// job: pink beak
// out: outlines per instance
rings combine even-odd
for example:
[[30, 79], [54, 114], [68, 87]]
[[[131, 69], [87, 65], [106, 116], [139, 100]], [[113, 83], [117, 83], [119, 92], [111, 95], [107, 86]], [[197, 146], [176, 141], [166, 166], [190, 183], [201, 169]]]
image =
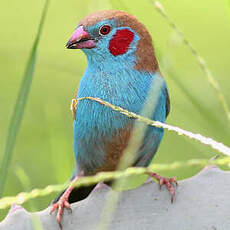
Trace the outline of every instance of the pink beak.
[[96, 47], [96, 40], [90, 38], [90, 36], [88, 32], [84, 30], [83, 26], [79, 26], [74, 32], [69, 40], [66, 45], [66, 48], [71, 49], [90, 49]]

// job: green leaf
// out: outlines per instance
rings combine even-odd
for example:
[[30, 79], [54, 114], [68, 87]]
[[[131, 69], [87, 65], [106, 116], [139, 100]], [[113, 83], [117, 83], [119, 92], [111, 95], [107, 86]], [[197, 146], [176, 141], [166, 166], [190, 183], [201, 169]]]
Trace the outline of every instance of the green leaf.
[[23, 116], [30, 89], [33, 77], [36, 62], [37, 50], [45, 18], [47, 12], [48, 4], [49, 0], [46, 0], [42, 14], [37, 34], [29, 57], [22, 82], [20, 88], [16, 101], [13, 112], [10, 122], [8, 130], [8, 135], [7, 137], [5, 149], [1, 163], [0, 172], [0, 197], [2, 196], [7, 177], [8, 171], [12, 157], [17, 135], [18, 133]]

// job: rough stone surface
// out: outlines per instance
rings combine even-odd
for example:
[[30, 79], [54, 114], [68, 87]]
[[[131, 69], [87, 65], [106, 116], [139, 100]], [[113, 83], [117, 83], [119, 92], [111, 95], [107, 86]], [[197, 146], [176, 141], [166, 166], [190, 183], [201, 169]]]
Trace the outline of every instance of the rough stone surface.
[[[173, 204], [170, 203], [170, 197], [168, 192], [164, 186], [160, 192], [157, 183], [148, 183], [136, 189], [122, 192], [115, 214], [109, 228], [111, 230], [131, 230], [135, 229], [142, 230], [212, 230], [230, 230], [230, 172], [222, 171], [215, 167], [210, 167], [203, 170], [197, 175], [191, 178], [179, 182], [179, 185], [176, 190], [176, 197]], [[71, 205], [73, 211], [70, 215], [67, 210], [64, 212], [63, 225], [63, 230], [93, 230], [100, 219], [101, 214], [107, 194], [111, 189], [107, 186], [103, 186], [93, 191], [86, 199]], [[0, 224], [0, 230], [32, 230], [31, 218], [31, 214], [19, 206], [14, 206], [11, 210], [6, 218]], [[35, 214], [40, 218], [44, 230], [58, 230], [59, 228], [55, 219], [55, 215], [49, 215], [49, 208]]]

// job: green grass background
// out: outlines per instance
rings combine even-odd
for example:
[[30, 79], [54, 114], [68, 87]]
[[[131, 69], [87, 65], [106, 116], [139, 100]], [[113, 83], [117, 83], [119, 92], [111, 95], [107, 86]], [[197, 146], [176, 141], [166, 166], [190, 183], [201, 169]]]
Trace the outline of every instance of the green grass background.
[[[127, 10], [138, 17], [147, 27], [151, 33], [163, 73], [168, 84], [171, 100], [171, 111], [167, 122], [185, 129], [211, 137], [230, 146], [230, 135], [228, 122], [215, 94], [193, 56], [163, 18], [147, 0], [119, 1], [100, 0], [72, 1], [58, 1], [50, 1], [48, 12], [39, 46], [35, 74], [22, 124], [18, 136], [4, 194], [5, 196], [14, 195], [25, 190], [25, 186], [18, 178], [22, 169], [28, 177], [27, 189], [31, 188], [44, 187], [49, 184], [64, 183], [71, 174], [74, 160], [72, 146], [72, 115], [70, 109], [70, 104], [87, 63], [84, 55], [81, 51], [65, 49], [65, 45], [79, 20], [89, 13], [98, 10], [115, 8]], [[0, 153], [2, 154], [5, 147], [8, 126], [31, 47], [35, 38], [43, 7], [44, 1], [15, 0], [12, 2], [2, 1], [0, 12], [0, 71], [1, 75], [0, 94], [1, 111], [0, 120]], [[230, 13], [228, 1], [208, 0], [201, 1], [195, 0], [164, 0], [162, 2], [168, 14], [172, 18], [198, 51], [200, 55], [204, 57], [219, 84], [230, 106]], [[182, 161], [194, 158], [210, 158], [217, 153], [210, 148], [190, 139], [166, 131], [160, 148], [154, 160], [155, 163], [169, 163], [175, 161]], [[198, 172], [200, 168], [184, 168], [179, 170], [169, 171], [164, 171], [162, 175], [175, 176], [179, 179], [187, 178]], [[38, 210], [46, 207], [54, 195], [33, 200], [33, 207]], [[24, 207], [31, 209], [29, 201]], [[0, 214], [1, 219], [7, 210]], [[136, 184], [138, 180], [134, 179], [132, 183]]]

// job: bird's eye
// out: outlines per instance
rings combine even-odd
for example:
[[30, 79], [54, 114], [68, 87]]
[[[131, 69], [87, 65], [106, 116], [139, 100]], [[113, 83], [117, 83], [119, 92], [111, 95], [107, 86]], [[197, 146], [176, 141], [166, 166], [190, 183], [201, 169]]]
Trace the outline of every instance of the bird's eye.
[[100, 35], [106, 35], [110, 32], [111, 28], [109, 25], [104, 25], [100, 27], [99, 32]]

